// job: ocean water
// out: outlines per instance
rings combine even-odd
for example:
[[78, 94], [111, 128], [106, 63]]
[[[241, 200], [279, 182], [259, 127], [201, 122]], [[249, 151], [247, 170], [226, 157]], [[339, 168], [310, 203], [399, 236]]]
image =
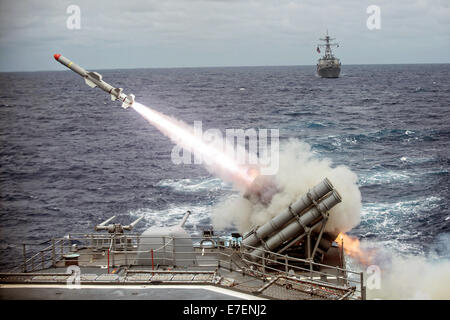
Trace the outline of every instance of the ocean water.
[[[291, 137], [310, 143], [318, 157], [330, 158], [335, 165], [348, 165], [358, 176], [363, 202], [362, 222], [349, 233], [409, 255], [434, 255], [449, 258], [450, 208], [449, 194], [450, 142], [450, 64], [437, 65], [362, 65], [344, 66], [340, 79], [322, 79], [317, 77], [313, 66], [208, 68], [101, 70], [105, 81], [135, 94], [137, 101], [192, 125], [194, 121], [203, 121], [203, 129], [217, 128], [225, 132], [225, 128], [279, 128], [281, 143]], [[199, 226], [209, 224], [211, 208], [223, 198], [235, 193], [232, 188], [197, 165], [174, 165], [170, 159], [173, 143], [131, 109], [125, 110], [98, 89], [90, 89], [73, 72], [0, 73], [0, 270], [21, 262], [22, 243], [38, 243], [73, 232], [92, 232], [96, 224], [115, 214], [117, 222], [128, 223], [143, 213], [146, 219], [137, 226], [138, 233], [151, 225], [170, 225], [176, 223], [187, 209], [193, 211], [186, 228], [195, 233]]]

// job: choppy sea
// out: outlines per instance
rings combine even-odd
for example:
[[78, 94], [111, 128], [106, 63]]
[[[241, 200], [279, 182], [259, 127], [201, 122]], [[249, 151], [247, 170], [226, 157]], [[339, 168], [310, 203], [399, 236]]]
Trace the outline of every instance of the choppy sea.
[[[361, 223], [350, 234], [406, 254], [424, 256], [432, 254], [449, 259], [450, 225], [449, 174], [450, 160], [450, 64], [431, 65], [344, 65], [340, 79], [323, 79], [316, 76], [314, 66], [101, 70], [104, 80], [135, 94], [137, 101], [192, 125], [194, 121], [202, 121], [204, 130], [216, 127], [224, 132], [228, 128], [279, 128], [281, 142], [295, 137], [310, 144], [318, 157], [331, 159], [335, 165], [346, 165], [358, 175], [363, 204]], [[67, 71], [54, 72], [0, 73], [0, 270], [21, 262], [22, 243], [38, 243], [73, 232], [92, 232], [96, 224], [113, 215], [117, 215], [116, 222], [128, 223], [142, 214], [146, 217], [137, 227], [138, 233], [151, 225], [170, 225], [176, 223], [187, 209], [193, 212], [186, 227], [194, 233], [200, 225], [209, 225], [211, 208], [222, 199], [234, 193], [233, 189], [198, 165], [175, 165], [171, 160], [172, 142], [132, 109], [125, 110], [98, 89], [91, 89], [74, 73]]]

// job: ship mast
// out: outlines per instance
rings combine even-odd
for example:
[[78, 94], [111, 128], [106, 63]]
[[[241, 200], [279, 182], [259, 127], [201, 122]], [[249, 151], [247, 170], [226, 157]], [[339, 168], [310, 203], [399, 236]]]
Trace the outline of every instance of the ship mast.
[[334, 57], [331, 50], [331, 46], [334, 46], [339, 47], [339, 44], [337, 43], [330, 43], [330, 41], [335, 40], [335, 38], [331, 38], [328, 34], [328, 30], [327, 30], [325, 38], [321, 38], [318, 40], [324, 41], [327, 43], [325, 44], [318, 44], [318, 47], [325, 47], [325, 54], [323, 58], [326, 59], [333, 59]]

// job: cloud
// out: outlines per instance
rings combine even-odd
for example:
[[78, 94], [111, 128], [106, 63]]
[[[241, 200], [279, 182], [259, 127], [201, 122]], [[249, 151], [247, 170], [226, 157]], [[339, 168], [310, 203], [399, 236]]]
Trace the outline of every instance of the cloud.
[[[397, 1], [380, 0], [376, 3], [381, 7], [382, 30], [371, 31], [366, 28], [367, 7], [372, 1], [346, 0], [337, 1], [327, 0], [257, 0], [226, 1], [196, 0], [169, 0], [165, 1], [149, 0], [130, 0], [123, 2], [97, 1], [5, 0], [0, 3], [0, 70], [11, 69], [29, 70], [38, 67], [42, 69], [56, 68], [47, 58], [46, 52], [61, 48], [84, 59], [96, 52], [109, 55], [114, 64], [107, 64], [101, 61], [94, 65], [104, 68], [127, 67], [194, 66], [217, 65], [265, 65], [314, 64], [317, 58], [314, 48], [319, 38], [327, 29], [340, 40], [341, 46], [337, 51], [344, 63], [424, 62], [448, 61], [448, 52], [450, 40], [450, 13], [448, 1], [433, 0]], [[66, 29], [67, 7], [76, 3], [81, 9], [81, 30], [70, 30]], [[23, 61], [24, 52], [36, 54], [34, 65]], [[430, 54], [423, 55], [423, 48], [429, 48]], [[140, 59], [145, 56], [141, 50], [153, 59]]]

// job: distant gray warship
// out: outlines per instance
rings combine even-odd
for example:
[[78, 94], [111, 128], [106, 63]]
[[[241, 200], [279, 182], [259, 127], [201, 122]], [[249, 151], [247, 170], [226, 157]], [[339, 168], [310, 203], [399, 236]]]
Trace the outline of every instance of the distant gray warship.
[[325, 53], [323, 57], [318, 60], [317, 67], [317, 73], [320, 77], [325, 78], [338, 78], [340, 73], [341, 68], [341, 64], [338, 58], [333, 55], [331, 50], [331, 46], [335, 46], [339, 47], [339, 43], [330, 43], [331, 40], [335, 40], [335, 38], [330, 38], [327, 31], [325, 38], [321, 38], [320, 40], [325, 42], [325, 44], [319, 44], [317, 47], [317, 52], [320, 53], [320, 47], [325, 47]]

